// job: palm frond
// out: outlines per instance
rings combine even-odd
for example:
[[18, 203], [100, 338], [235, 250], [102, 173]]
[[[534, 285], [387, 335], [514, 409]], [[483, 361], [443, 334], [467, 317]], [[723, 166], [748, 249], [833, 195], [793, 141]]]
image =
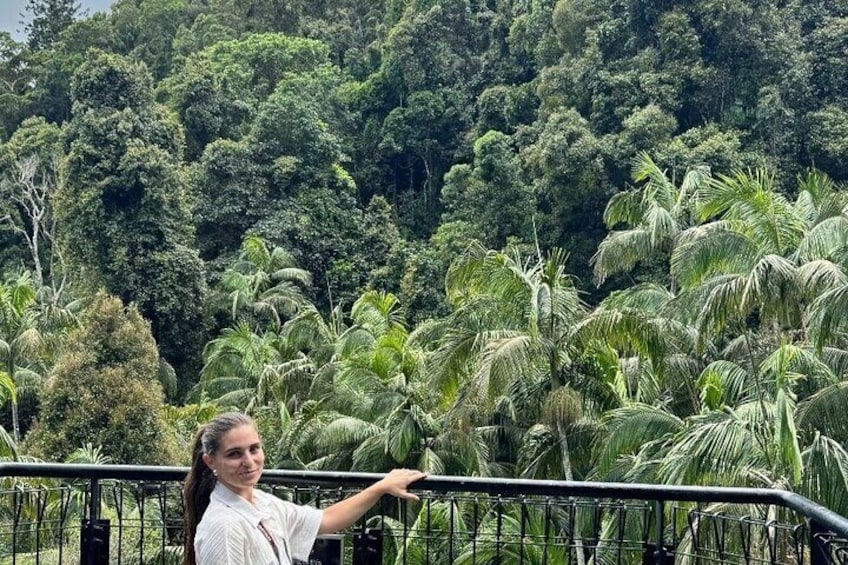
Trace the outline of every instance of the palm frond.
[[829, 368], [830, 372], [840, 380], [844, 380], [846, 373], [848, 373], [848, 350], [839, 348], [829, 347], [823, 347], [820, 353], [820, 360]]
[[701, 416], [696, 416], [688, 419], [685, 429], [680, 432], [663, 458], [657, 472], [664, 482], [671, 484], [713, 484], [729, 486], [745, 486], [747, 478], [743, 473], [744, 469], [762, 467], [765, 463], [762, 450], [758, 448], [758, 443], [752, 436], [751, 422], [744, 417], [749, 412], [737, 413], [726, 411], [714, 411]]
[[783, 322], [790, 322], [800, 317], [799, 304], [800, 293], [794, 266], [786, 259], [777, 255], [766, 255], [759, 259], [752, 267], [749, 273], [742, 275], [715, 275], [702, 285], [711, 289], [700, 312], [698, 325], [703, 332], [719, 332], [732, 320], [743, 320], [755, 309], [759, 310], [763, 319], [771, 318]]
[[615, 291], [605, 298], [602, 303], [602, 307], [609, 309], [626, 309], [630, 308], [647, 312], [654, 313], [659, 312], [674, 297], [665, 287], [651, 282], [645, 283], [640, 283], [619, 291]]
[[620, 224], [624, 224], [632, 226], [638, 225], [642, 220], [645, 210], [645, 203], [640, 190], [628, 190], [614, 194], [609, 200], [605, 209], [603, 217], [604, 224], [609, 228], [614, 228]]
[[6, 401], [17, 402], [17, 387], [14, 381], [10, 375], [4, 371], [0, 371], [0, 404], [5, 404]]
[[841, 515], [848, 513], [848, 453], [840, 442], [817, 432], [803, 454], [805, 472], [799, 490], [803, 495], [837, 513]]
[[310, 273], [303, 269], [292, 266], [288, 266], [276, 269], [270, 274], [271, 280], [278, 283], [283, 281], [291, 283], [297, 283], [305, 288], [312, 284], [312, 277]]
[[639, 261], [651, 256], [655, 249], [652, 240], [652, 234], [649, 230], [641, 228], [610, 232], [600, 243], [597, 251], [591, 260], [594, 267], [594, 275], [597, 284], [601, 284], [612, 274], [631, 271]]
[[646, 358], [651, 359], [655, 366], [662, 366], [662, 358], [665, 354], [667, 342], [664, 335], [660, 333], [659, 328], [644, 312], [633, 308], [614, 309], [598, 308], [583, 320], [574, 325], [572, 332], [577, 342], [586, 345], [595, 340], [604, 341], [624, 354], [628, 352], [634, 352]]
[[795, 208], [808, 226], [813, 227], [823, 220], [842, 214], [848, 201], [844, 192], [840, 191], [838, 186], [826, 173], [813, 169], [798, 176], [798, 197], [795, 204]]
[[830, 217], [821, 221], [805, 233], [793, 255], [794, 259], [800, 263], [804, 263], [815, 260], [826, 259], [831, 260], [848, 247], [848, 217], [840, 215]]
[[356, 323], [365, 328], [374, 336], [380, 336], [388, 332], [392, 327], [401, 323], [399, 312], [400, 303], [396, 296], [391, 293], [381, 292], [372, 290], [365, 293], [355, 302], [351, 309], [351, 316]]
[[344, 446], [360, 444], [368, 438], [380, 434], [382, 430], [379, 426], [369, 422], [355, 418], [349, 417], [340, 417], [335, 419], [324, 427], [320, 434], [315, 438], [320, 447], [330, 451]]
[[241, 257], [254, 265], [261, 267], [267, 267], [270, 263], [271, 254], [264, 240], [260, 237], [256, 235], [247, 235], [242, 243], [241, 252]]
[[798, 267], [797, 272], [799, 284], [804, 296], [809, 299], [813, 299], [827, 291], [838, 287], [848, 285], [848, 276], [844, 270], [837, 264], [825, 259], [820, 259], [807, 262]]
[[13, 376], [17, 390], [18, 396], [37, 395], [41, 388], [44, 378], [42, 374], [29, 368], [17, 367]]
[[675, 189], [665, 173], [656, 163], [647, 152], [640, 152], [631, 160], [631, 178], [638, 183], [645, 183], [643, 190], [643, 200], [653, 202], [666, 209], [671, 208], [674, 203], [674, 195]]
[[420, 443], [426, 436], [413, 415], [408, 412], [397, 412], [397, 418], [391, 421], [391, 433], [387, 435], [386, 442], [387, 450], [397, 464], [405, 464], [412, 450], [420, 445]]
[[704, 369], [699, 377], [698, 382], [701, 392], [701, 397], [703, 404], [711, 409], [720, 409], [726, 406], [734, 406], [743, 401], [750, 399], [755, 390], [754, 379], [747, 370], [728, 360], [718, 360], [711, 363]]
[[601, 421], [603, 427], [599, 439], [595, 444], [599, 446], [594, 455], [595, 466], [598, 477], [603, 481], [620, 458], [637, 453], [645, 443], [662, 440], [680, 432], [684, 422], [663, 408], [644, 404], [632, 404], [632, 405], [609, 411], [603, 417]]
[[779, 387], [775, 396], [775, 415], [774, 438], [777, 453], [782, 467], [781, 471], [789, 478], [791, 488], [797, 488], [802, 476], [802, 460], [800, 447], [797, 436], [794, 416], [795, 408], [794, 396], [784, 387]]
[[653, 207], [648, 210], [645, 219], [650, 236], [650, 244], [653, 250], [657, 250], [663, 245], [674, 239], [681, 230], [679, 224], [678, 219], [674, 217], [670, 211], [662, 207]]
[[808, 329], [811, 339], [820, 350], [836, 333], [844, 328], [845, 321], [848, 317], [848, 285], [843, 285], [831, 289], [817, 297], [809, 307], [809, 316]]
[[813, 383], [817, 389], [819, 385], [826, 385], [837, 382], [838, 378], [827, 363], [809, 347], [796, 345], [791, 343], [782, 343], [779, 347], [764, 359], [759, 368], [759, 372], [767, 378], [769, 382], [774, 382], [776, 387], [784, 387], [791, 388], [797, 380], [804, 379]]
[[747, 273], [762, 256], [762, 250], [753, 239], [745, 234], [734, 230], [728, 222], [715, 222], [710, 224], [693, 227], [682, 233], [672, 254], [670, 262], [671, 275], [686, 288], [695, 286], [716, 275]]
[[473, 377], [476, 389], [484, 394], [486, 398], [492, 401], [503, 393], [509, 381], [524, 374], [535, 365], [536, 357], [541, 351], [538, 345], [526, 335], [515, 332], [492, 332], [481, 354], [478, 367]]
[[796, 247], [805, 229], [803, 222], [787, 199], [775, 189], [774, 175], [764, 170], [758, 170], [745, 172], [737, 170], [728, 175], [721, 175], [708, 179], [700, 192], [702, 199], [699, 203], [699, 216], [702, 221], [719, 216], [732, 222], [738, 222], [738, 231], [745, 233], [755, 241], [758, 247], [769, 253], [782, 254]]
[[798, 428], [808, 434], [820, 433], [828, 436], [838, 441], [848, 441], [848, 400], [848, 383], [844, 381], [832, 384], [820, 390], [798, 404], [795, 416]]

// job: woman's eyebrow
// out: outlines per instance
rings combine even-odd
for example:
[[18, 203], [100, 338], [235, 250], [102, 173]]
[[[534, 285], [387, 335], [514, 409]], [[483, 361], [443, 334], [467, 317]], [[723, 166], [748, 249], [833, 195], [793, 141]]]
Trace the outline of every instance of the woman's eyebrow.
[[230, 453], [238, 451], [243, 451], [243, 450], [262, 446], [262, 442], [255, 442], [257, 443], [250, 444], [246, 446], [235, 446], [227, 449], [223, 453]]

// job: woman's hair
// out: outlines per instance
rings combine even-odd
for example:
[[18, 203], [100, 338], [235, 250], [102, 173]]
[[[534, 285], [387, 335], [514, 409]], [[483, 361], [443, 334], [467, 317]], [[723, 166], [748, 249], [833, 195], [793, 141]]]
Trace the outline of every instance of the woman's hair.
[[230, 412], [219, 415], [209, 422], [198, 429], [193, 443], [191, 467], [185, 480], [183, 492], [184, 498], [184, 520], [185, 532], [183, 565], [196, 565], [194, 547], [194, 540], [197, 527], [210, 502], [211, 493], [216, 483], [216, 478], [203, 460], [203, 454], [212, 455], [218, 450], [221, 440], [226, 433], [235, 428], [246, 425], [254, 426], [253, 419], [243, 414], [235, 412]]

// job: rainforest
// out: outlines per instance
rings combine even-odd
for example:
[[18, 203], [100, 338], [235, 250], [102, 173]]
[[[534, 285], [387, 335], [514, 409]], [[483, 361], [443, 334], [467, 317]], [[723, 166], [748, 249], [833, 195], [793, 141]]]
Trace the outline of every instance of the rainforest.
[[447, 475], [767, 487], [792, 490], [848, 516], [848, 18], [846, 0], [116, 0], [108, 13], [85, 14], [73, 0], [29, 0], [25, 39], [0, 35], [0, 458], [184, 466], [196, 427], [221, 411], [237, 409], [253, 415], [264, 438], [269, 468], [383, 472], [401, 466]]

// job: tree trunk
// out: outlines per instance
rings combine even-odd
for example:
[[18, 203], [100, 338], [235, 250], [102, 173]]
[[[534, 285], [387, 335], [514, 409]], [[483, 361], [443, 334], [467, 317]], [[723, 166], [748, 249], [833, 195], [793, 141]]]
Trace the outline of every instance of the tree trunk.
[[13, 435], [15, 443], [18, 444], [20, 440], [20, 430], [18, 414], [18, 409], [17, 402], [14, 398], [11, 402], [12, 419], [13, 429]]
[[[561, 449], [561, 456], [564, 476], [567, 481], [574, 481], [570, 459], [570, 452], [566, 433], [563, 424], [558, 422], [557, 427]], [[583, 544], [579, 526], [579, 520], [578, 516], [579, 512], [575, 512], [574, 517], [574, 522], [572, 525], [572, 535], [575, 546], [575, 551], [578, 565], [585, 565], [585, 558], [583, 548]]]

